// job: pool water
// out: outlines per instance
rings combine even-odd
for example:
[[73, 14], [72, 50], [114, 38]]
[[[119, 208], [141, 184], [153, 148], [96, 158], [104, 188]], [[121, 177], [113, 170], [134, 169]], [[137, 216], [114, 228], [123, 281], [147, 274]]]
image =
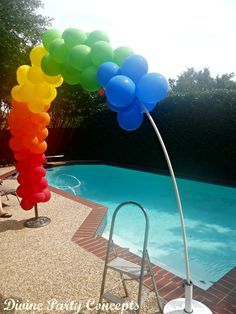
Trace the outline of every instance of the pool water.
[[[168, 176], [104, 165], [71, 165], [57, 167], [48, 169], [47, 176], [50, 185], [57, 187], [108, 207], [108, 223], [103, 235], [108, 238], [112, 213], [121, 202], [132, 200], [142, 204], [147, 210], [150, 222], [148, 249], [152, 262], [185, 279], [185, 267], [181, 226], [171, 178]], [[204, 289], [208, 288], [236, 265], [236, 247], [235, 243], [236, 235], [236, 188], [177, 178], [180, 194], [182, 201], [185, 220], [189, 251], [191, 278], [194, 284]], [[145, 221], [142, 212], [131, 205], [121, 209], [117, 217], [114, 241], [122, 246], [128, 247], [136, 254], [142, 249]]]

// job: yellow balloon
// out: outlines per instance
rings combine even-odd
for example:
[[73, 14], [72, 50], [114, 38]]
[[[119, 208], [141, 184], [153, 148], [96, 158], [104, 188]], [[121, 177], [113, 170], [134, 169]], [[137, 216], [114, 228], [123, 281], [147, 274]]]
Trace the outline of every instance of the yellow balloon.
[[22, 97], [21, 92], [21, 86], [19, 85], [17, 85], [13, 87], [11, 91], [12, 98], [15, 100], [20, 102], [24, 100]]
[[55, 99], [57, 95], [57, 91], [55, 87], [51, 86], [51, 93], [49, 97], [44, 99], [43, 101], [45, 105], [49, 104], [50, 103]]
[[36, 47], [35, 47], [31, 50], [30, 55], [30, 60], [33, 66], [34, 65], [40, 67], [41, 67], [41, 61], [43, 57], [47, 52], [45, 48], [42, 46], [38, 46]]
[[44, 80], [44, 76], [42, 71], [41, 68], [34, 66], [32, 66], [28, 71], [28, 80], [34, 84], [39, 84], [43, 82]]
[[44, 73], [44, 77], [46, 81], [47, 82], [54, 85], [55, 84], [59, 82], [61, 78], [61, 75], [53, 76], [49, 76], [45, 74]]
[[35, 98], [35, 99], [30, 101], [28, 104], [28, 108], [31, 112], [35, 113], [39, 113], [44, 111], [44, 105], [41, 99]]
[[20, 94], [24, 102], [25, 101], [27, 102], [35, 98], [35, 85], [29, 82], [24, 84], [23, 84], [20, 91]]
[[51, 93], [51, 85], [49, 83], [45, 82], [43, 82], [43, 83], [36, 86], [36, 96], [41, 99], [44, 99], [50, 97]]
[[28, 76], [27, 75], [30, 68], [31, 67], [27, 65], [23, 65], [19, 67], [18, 68], [16, 74], [17, 78], [17, 82], [20, 84], [23, 84], [27, 82], [28, 78]]
[[61, 77], [59, 81], [55, 84], [52, 84], [56, 87], [58, 87], [62, 85], [63, 83], [63, 78]]

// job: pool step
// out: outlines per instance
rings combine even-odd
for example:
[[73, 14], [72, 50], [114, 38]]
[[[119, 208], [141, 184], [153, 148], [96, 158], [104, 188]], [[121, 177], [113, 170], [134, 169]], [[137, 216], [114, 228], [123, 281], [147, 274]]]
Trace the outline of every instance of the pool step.
[[[141, 273], [141, 266], [140, 266], [136, 264], [119, 257], [117, 257], [107, 264], [107, 268], [108, 267], [116, 271], [122, 272], [124, 274], [128, 275], [128, 276], [136, 279], [140, 277]], [[146, 276], [148, 273], [148, 269], [146, 268], [145, 267], [143, 275]]]

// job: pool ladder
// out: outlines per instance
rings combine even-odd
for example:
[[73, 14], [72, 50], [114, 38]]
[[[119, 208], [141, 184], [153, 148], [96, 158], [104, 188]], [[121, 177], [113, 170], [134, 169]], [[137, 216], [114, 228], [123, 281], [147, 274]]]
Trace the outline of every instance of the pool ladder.
[[[112, 294], [111, 291], [115, 289], [122, 283], [126, 298], [128, 295], [128, 290], [126, 284], [126, 280], [135, 280], [139, 282], [138, 294], [137, 301], [138, 308], [134, 313], [140, 314], [141, 307], [145, 300], [142, 297], [143, 283], [144, 277], [150, 276], [152, 282], [153, 288], [150, 292], [154, 291], [159, 311], [159, 313], [163, 313], [163, 311], [152, 268], [147, 248], [148, 235], [149, 229], [149, 221], [147, 213], [145, 209], [141, 205], [136, 202], [132, 201], [127, 201], [120, 204], [115, 210], [112, 217], [111, 227], [110, 232], [106, 255], [103, 275], [99, 302], [100, 304], [105, 300], [109, 302], [121, 305], [128, 302], [128, 300], [125, 300]], [[141, 266], [129, 261], [119, 257], [115, 248], [113, 240], [113, 235], [115, 222], [118, 211], [123, 207], [130, 204], [135, 206], [139, 208], [143, 213], [145, 218], [145, 230], [143, 246], [142, 255]], [[119, 284], [105, 292], [106, 278], [108, 269], [119, 272], [120, 278]], [[110, 255], [111, 249], [114, 254], [115, 258], [111, 260]]]

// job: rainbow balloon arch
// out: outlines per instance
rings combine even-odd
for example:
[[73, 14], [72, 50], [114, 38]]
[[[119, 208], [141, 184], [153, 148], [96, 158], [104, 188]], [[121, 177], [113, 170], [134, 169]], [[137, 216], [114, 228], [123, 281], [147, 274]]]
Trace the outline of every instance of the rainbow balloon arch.
[[80, 84], [87, 92], [105, 91], [108, 107], [117, 114], [117, 121], [120, 127], [128, 131], [133, 131], [139, 128], [143, 121], [143, 114], [145, 113], [152, 125], [162, 147], [171, 175], [176, 195], [179, 211], [183, 235], [186, 269], [185, 300], [177, 299], [177, 304], [169, 302], [165, 308], [163, 313], [212, 313], [204, 305], [192, 299], [192, 285], [190, 278], [187, 243], [181, 203], [177, 185], [171, 163], [165, 146], [158, 129], [149, 112], [153, 110], [158, 103], [165, 98], [168, 92], [168, 83], [164, 76], [158, 73], [148, 73], [148, 62], [143, 56], [135, 54], [131, 48], [123, 46], [113, 49], [106, 33], [102, 31], [96, 31], [85, 33], [75, 28], [68, 28], [62, 33], [55, 29], [50, 29], [45, 32], [42, 37], [43, 46], [38, 46], [32, 49], [30, 53], [31, 66], [23, 65], [18, 68], [16, 73], [18, 85], [14, 86], [11, 91], [12, 99], [12, 108], [8, 118], [8, 122], [12, 136], [9, 145], [13, 152], [16, 163], [16, 169], [19, 174], [17, 178], [19, 185], [16, 192], [21, 199], [21, 207], [25, 210], [35, 209], [35, 217], [26, 222], [26, 227], [40, 227], [49, 223], [50, 219], [46, 217], [39, 217], [37, 204], [49, 201], [51, 196], [45, 176], [46, 172], [43, 165], [46, 159], [44, 154], [47, 148], [46, 139], [48, 135], [48, 127], [51, 118], [47, 112], [51, 106], [51, 102], [57, 97], [57, 88], [61, 86], [64, 80], [67, 84], [74, 85]]

